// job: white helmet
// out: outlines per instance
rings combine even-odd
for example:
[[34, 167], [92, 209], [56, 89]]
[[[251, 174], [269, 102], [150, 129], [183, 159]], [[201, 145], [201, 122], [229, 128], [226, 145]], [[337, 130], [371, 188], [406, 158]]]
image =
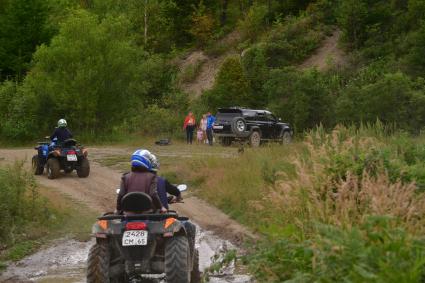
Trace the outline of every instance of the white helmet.
[[151, 153], [150, 159], [152, 166], [152, 170], [156, 171], [159, 170], [160, 166], [160, 164], [157, 158], [154, 154]]
[[58, 127], [61, 128], [67, 127], [67, 123], [65, 119], [60, 119], [57, 124], [58, 124]]

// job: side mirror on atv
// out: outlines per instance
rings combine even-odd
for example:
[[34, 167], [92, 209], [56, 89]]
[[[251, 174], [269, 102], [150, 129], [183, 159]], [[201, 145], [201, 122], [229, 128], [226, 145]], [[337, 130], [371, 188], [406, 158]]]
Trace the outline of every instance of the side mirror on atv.
[[180, 192], [186, 191], [187, 189], [187, 185], [185, 184], [181, 184], [176, 187], [178, 188]]

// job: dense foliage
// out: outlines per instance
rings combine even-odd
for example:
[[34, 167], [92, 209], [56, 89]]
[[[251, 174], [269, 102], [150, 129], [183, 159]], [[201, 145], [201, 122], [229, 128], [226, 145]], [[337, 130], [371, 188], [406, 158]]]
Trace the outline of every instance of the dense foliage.
[[[304, 1], [251, 0], [229, 1], [196, 0], [186, 1], [164, 0], [84, 0], [13, 1], [1, 0], [0, 5], [0, 22], [3, 28], [0, 32], [0, 110], [0, 130], [3, 137], [29, 139], [49, 131], [59, 117], [68, 118], [72, 129], [81, 134], [100, 135], [125, 134], [132, 131], [173, 132], [181, 123], [180, 119], [189, 108], [201, 111], [229, 105], [270, 108], [300, 131], [322, 124], [328, 129], [339, 123], [362, 123], [380, 120], [417, 134], [423, 127], [425, 98], [424, 89], [425, 3], [420, 0], [380, 1], [364, 0], [332, 0]], [[204, 48], [214, 56], [226, 54], [228, 48], [240, 54], [224, 59], [212, 89], [205, 91], [200, 99], [191, 99], [179, 90], [178, 70], [175, 61], [188, 48]], [[327, 69], [319, 71], [293, 68], [314, 53], [324, 38], [337, 32], [341, 34], [339, 45], [345, 52], [344, 64], [336, 66], [330, 60]], [[226, 36], [231, 30], [238, 40], [228, 46]], [[186, 81], [193, 81], [200, 69], [200, 65], [187, 76]], [[162, 126], [154, 117], [168, 117]]]
[[423, 135], [415, 138], [378, 123], [374, 125], [364, 125], [359, 128], [338, 126], [330, 133], [319, 127], [307, 133], [302, 141], [286, 147], [272, 146], [254, 150], [246, 150], [242, 156], [235, 159], [212, 157], [193, 161], [186, 170], [178, 170], [179, 177], [192, 180], [198, 194], [263, 236], [262, 244], [256, 244], [245, 260], [260, 282], [422, 282], [425, 275], [424, 225], [425, 221], [425, 140]]
[[0, 244], [4, 246], [9, 244], [13, 244], [18, 241], [21, 234], [25, 234], [25, 228], [29, 228], [30, 225], [46, 225], [51, 222], [51, 213], [43, 200], [39, 195], [34, 179], [27, 173], [23, 169], [23, 164], [16, 164], [13, 166], [0, 168], [0, 207], [2, 212], [0, 215]]

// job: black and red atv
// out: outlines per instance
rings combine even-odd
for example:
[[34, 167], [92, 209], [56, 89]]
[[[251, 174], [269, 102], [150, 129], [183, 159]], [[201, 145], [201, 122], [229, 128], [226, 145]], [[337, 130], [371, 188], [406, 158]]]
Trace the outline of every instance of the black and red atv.
[[44, 171], [44, 168], [46, 168], [48, 178], [53, 179], [58, 178], [62, 169], [66, 173], [70, 173], [74, 170], [76, 170], [78, 177], [83, 178], [88, 177], [90, 172], [90, 165], [87, 157], [88, 155], [87, 149], [82, 146], [77, 144], [76, 140], [72, 139], [68, 139], [61, 143], [57, 144], [49, 141], [39, 142], [35, 149], [37, 150], [37, 154], [32, 157], [32, 167], [35, 175], [42, 175]]
[[122, 207], [125, 212], [121, 215], [115, 214], [107, 214], [99, 218], [93, 227], [93, 233], [97, 241], [90, 250], [87, 263], [87, 283], [108, 282], [117, 282], [145, 283], [159, 282], [178, 283], [200, 282], [199, 263], [199, 255], [195, 245], [196, 226], [190, 222], [188, 218], [179, 216], [174, 210], [167, 213], [155, 213], [152, 209], [152, 199], [146, 194], [138, 192], [133, 192], [124, 196], [122, 200]]

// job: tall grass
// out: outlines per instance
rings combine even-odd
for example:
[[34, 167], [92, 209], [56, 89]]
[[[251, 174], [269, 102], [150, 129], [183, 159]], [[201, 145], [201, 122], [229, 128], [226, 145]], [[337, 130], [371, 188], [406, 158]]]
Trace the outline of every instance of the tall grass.
[[403, 133], [396, 132], [378, 123], [373, 125], [363, 125], [359, 128], [338, 126], [330, 133], [319, 127], [307, 133], [302, 141], [286, 147], [269, 146], [256, 150], [246, 150], [241, 157], [231, 160], [215, 158], [204, 159], [192, 164], [190, 177], [200, 181], [198, 194], [209, 200], [238, 220], [264, 235], [265, 243], [247, 259], [261, 282], [310, 282], [314, 281], [329, 282], [419, 282], [425, 267], [424, 229], [425, 225], [425, 196], [422, 192], [425, 182], [425, 141], [423, 137], [411, 137]]
[[13, 244], [22, 239], [27, 234], [29, 234], [28, 228], [32, 226], [41, 225], [47, 225], [50, 221], [51, 212], [47, 206], [45, 200], [41, 198], [38, 192], [37, 187], [33, 178], [30, 174], [24, 171], [22, 162], [18, 162], [11, 166], [0, 168], [0, 244], [5, 245]]

